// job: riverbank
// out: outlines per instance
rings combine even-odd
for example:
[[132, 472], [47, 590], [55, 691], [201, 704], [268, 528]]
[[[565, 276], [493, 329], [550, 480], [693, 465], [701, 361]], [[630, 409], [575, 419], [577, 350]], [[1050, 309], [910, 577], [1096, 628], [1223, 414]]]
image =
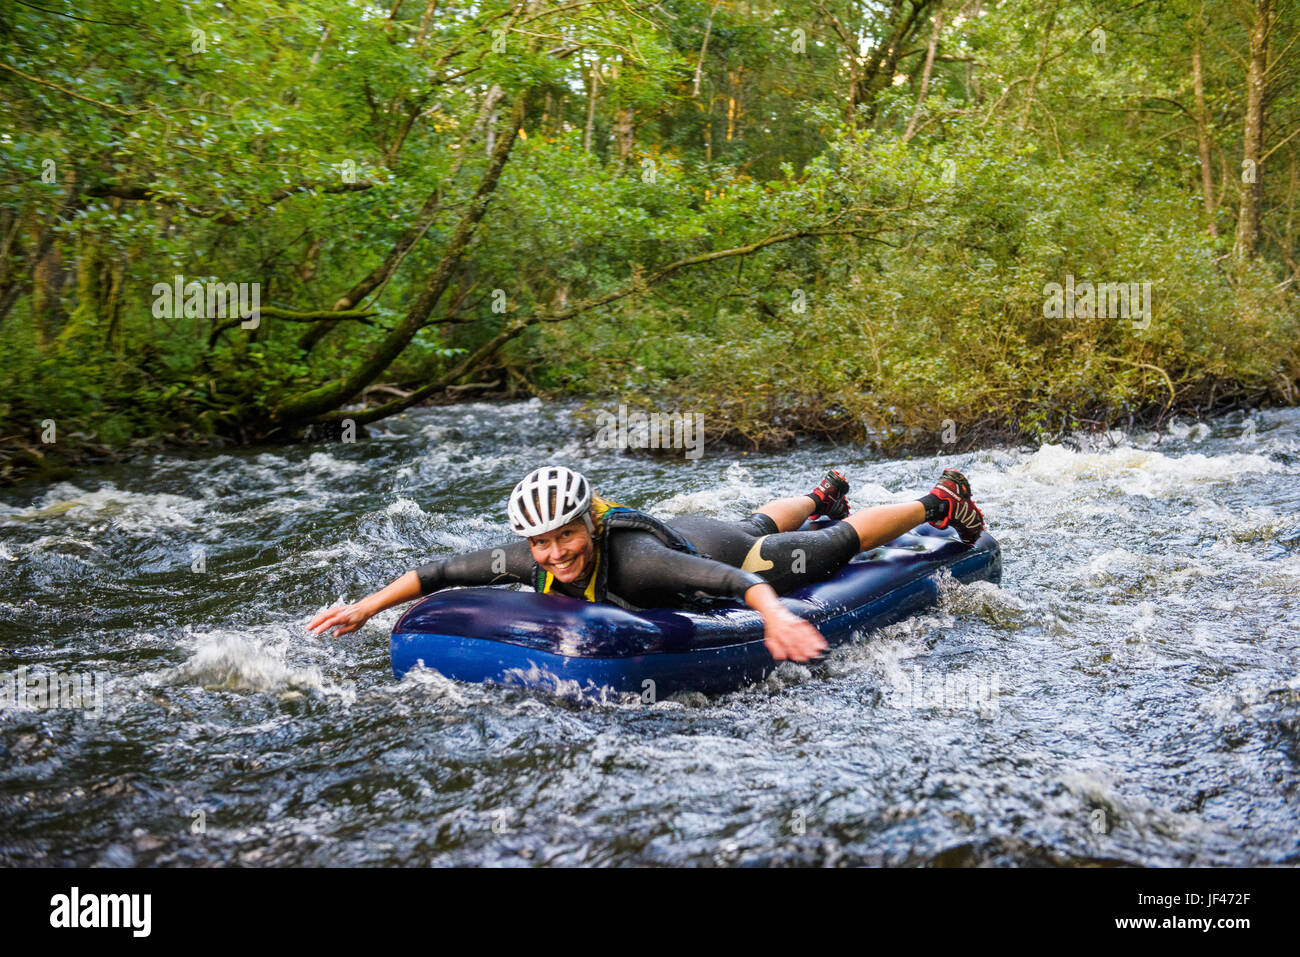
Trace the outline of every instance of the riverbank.
[[[888, 458], [961, 453], [1001, 446], [1053, 444], [1072, 434], [1105, 434], [1113, 429], [1158, 431], [1174, 420], [1199, 422], [1234, 412], [1294, 407], [1270, 400], [1270, 390], [1226, 389], [1175, 405], [1150, 402], [1136, 408], [1098, 404], [1079, 413], [1049, 409], [1026, 415], [987, 415], [967, 421], [940, 418], [928, 427], [916, 424], [915, 414], [892, 422], [851, 417], [842, 406], [826, 405], [810, 399], [787, 403], [764, 422], [737, 415], [737, 402], [729, 397], [698, 397], [693, 402], [670, 396], [640, 396], [630, 402], [625, 396], [586, 397], [534, 396], [542, 400], [576, 405], [574, 439], [599, 437], [603, 426], [623, 409], [625, 416], [699, 416], [704, 441], [715, 450], [780, 452], [807, 438], [836, 444], [855, 444]], [[307, 430], [297, 442], [245, 443], [222, 435], [205, 435], [192, 431], [137, 437], [111, 445], [83, 432], [57, 433], [49, 443], [12, 436], [0, 441], [0, 488], [31, 482], [52, 482], [70, 479], [85, 468], [129, 463], [143, 455], [204, 450], [238, 451], [261, 448], [270, 449], [322, 441]], [[461, 390], [433, 398], [415, 408], [443, 407], [471, 403], [507, 404], [521, 400], [518, 388], [479, 392], [470, 398]], [[638, 435], [634, 430], [621, 447], [643, 450], [646, 455], [674, 455], [673, 439], [651, 440], [646, 430]], [[355, 439], [365, 441], [367, 430], [359, 427]], [[369, 429], [384, 429], [380, 422]]]

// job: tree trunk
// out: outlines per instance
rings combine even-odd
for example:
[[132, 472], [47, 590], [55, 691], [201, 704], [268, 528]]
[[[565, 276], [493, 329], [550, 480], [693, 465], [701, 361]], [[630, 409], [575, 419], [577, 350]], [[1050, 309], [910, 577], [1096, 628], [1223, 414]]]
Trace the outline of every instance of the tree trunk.
[[[836, 15], [819, 0], [813, 0], [814, 5], [830, 24], [838, 36], [847, 56], [848, 82], [845, 122], [849, 129], [856, 129], [857, 124], [856, 108], [859, 88], [862, 81], [862, 63], [859, 53], [859, 41], [839, 19]], [[902, 0], [894, 0], [895, 8], [900, 4]]]
[[1210, 235], [1214, 237], [1219, 235], [1216, 221], [1211, 164], [1208, 113], [1204, 93], [1200, 37], [1196, 39], [1192, 58], [1199, 156], [1201, 171], [1201, 182]]
[[713, 159], [712, 147], [713, 143], [713, 121], [714, 123], [713, 111], [714, 97], [710, 96], [703, 131], [706, 163], [711, 163]]
[[108, 290], [110, 266], [103, 247], [102, 239], [88, 229], [83, 229], [77, 240], [76, 263], [76, 305], [67, 324], [60, 332], [60, 338], [76, 339], [93, 330], [102, 329]]
[[1295, 202], [1300, 181], [1300, 168], [1294, 155], [1291, 159], [1290, 168], [1289, 187], [1287, 201], [1287, 215], [1285, 233], [1285, 247], [1284, 254], [1295, 272], [1300, 273], [1300, 263], [1296, 263], [1295, 248], [1295, 230], [1294, 226]]
[[[629, 106], [622, 106], [616, 112], [613, 131], [619, 164], [626, 165], [631, 159], [634, 142], [634, 110]], [[612, 78], [616, 83], [620, 76], [621, 67], [619, 63], [614, 63], [612, 70]]]
[[375, 352], [343, 379], [288, 399], [273, 413], [272, 421], [278, 425], [296, 422], [333, 410], [355, 396], [388, 368], [425, 324], [447, 287], [458, 265], [464, 256], [486, 211], [525, 118], [527, 90], [517, 93], [507, 127], [503, 130], [477, 189], [450, 239], [440, 260], [428, 278], [424, 289], [401, 322], [377, 347]]
[[312, 282], [318, 269], [319, 254], [324, 241], [318, 237], [311, 237], [305, 250], [303, 261], [298, 269], [299, 279], [304, 283]]
[[615, 129], [619, 160], [624, 166], [631, 161], [634, 144], [635, 125], [634, 120], [634, 110], [630, 107], [623, 107], [618, 111]]
[[422, 18], [417, 38], [417, 46], [422, 48], [426, 43], [433, 17], [437, 8], [438, 0], [429, 0]]
[[921, 84], [916, 106], [904, 135], [903, 142], [908, 143], [915, 133], [916, 125], [928, 93], [928, 88], [937, 47], [938, 38], [942, 27], [943, 13], [941, 9], [936, 8], [934, 19], [934, 25], [923, 69]]
[[1059, 7], [1059, 0], [1053, 0], [1052, 6], [1048, 14], [1038, 58], [1033, 72], [1028, 81], [1024, 106], [1018, 125], [1018, 129], [1022, 130], [1026, 128], [1041, 72], [1046, 63], [1048, 46], [1050, 41], [1055, 18]]
[[20, 276], [26, 265], [24, 248], [19, 237], [22, 227], [22, 217], [8, 208], [0, 210], [0, 321], [6, 315], [22, 289]]
[[695, 70], [692, 94], [693, 98], [698, 98], [702, 79], [703, 64], [708, 44], [710, 38], [713, 19], [721, 0], [715, 0], [707, 18], [705, 32]]
[[11, 227], [14, 231], [3, 278], [0, 282], [0, 321], [3, 321], [17, 300], [30, 289], [37, 269], [51, 252], [55, 236], [55, 228], [59, 221], [66, 218], [81, 205], [81, 180], [75, 168], [69, 166], [63, 178], [66, 190], [63, 200], [49, 219], [44, 221], [34, 214], [36, 240], [30, 252], [23, 249], [20, 240], [21, 231], [20, 218]]
[[496, 124], [498, 121], [498, 114], [497, 107], [504, 93], [501, 87], [494, 83], [486, 93], [480, 109], [476, 128], [481, 127], [485, 130], [485, 154], [490, 157], [494, 153], [495, 145]]
[[1240, 260], [1253, 259], [1257, 254], [1259, 238], [1263, 172], [1261, 164], [1264, 118], [1265, 76], [1269, 36], [1273, 11], [1273, 0], [1256, 0], [1254, 21], [1250, 33], [1250, 46], [1246, 85], [1246, 103], [1243, 138], [1243, 180], [1234, 251], [1235, 256]]
[[899, 59], [920, 30], [927, 12], [936, 5], [934, 0], [911, 0], [910, 5], [901, 0], [892, 0], [885, 26], [884, 37], [867, 58], [855, 81], [850, 109], [855, 120], [857, 105], [866, 106], [866, 121], [869, 125], [875, 121], [878, 93], [893, 81]]
[[68, 318], [63, 301], [63, 289], [69, 278], [69, 271], [63, 261], [59, 247], [54, 244], [43, 259], [38, 262], [33, 275], [33, 293], [32, 313], [41, 342], [47, 342], [55, 337]]
[[122, 304], [121, 295], [121, 287], [125, 270], [125, 256], [106, 262], [106, 273], [107, 287], [102, 306], [102, 316], [106, 325], [104, 343], [105, 347], [120, 354], [122, 350], [121, 319]]
[[583, 146], [584, 152], [590, 154], [593, 133], [598, 81], [599, 76], [596, 64], [592, 64], [588, 77], [588, 107], [584, 133]]

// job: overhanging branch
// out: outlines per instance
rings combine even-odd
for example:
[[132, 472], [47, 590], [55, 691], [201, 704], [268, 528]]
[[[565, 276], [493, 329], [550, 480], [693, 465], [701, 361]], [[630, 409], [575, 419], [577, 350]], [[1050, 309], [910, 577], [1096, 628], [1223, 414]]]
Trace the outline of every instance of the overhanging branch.
[[440, 391], [444, 391], [458, 379], [475, 370], [507, 343], [537, 323], [566, 321], [591, 310], [646, 291], [651, 286], [662, 282], [683, 269], [738, 256], [748, 255], [773, 245], [802, 238], [832, 235], [860, 235], [868, 229], [864, 226], [832, 228], [831, 224], [844, 217], [842, 212], [829, 222], [812, 228], [771, 235], [746, 245], [684, 257], [647, 276], [636, 270], [632, 279], [617, 289], [600, 296], [581, 301], [566, 309], [553, 313], [533, 313], [517, 317], [494, 336], [442, 376], [401, 398], [370, 409], [349, 411], [336, 411], [315, 417], [312, 421], [320, 423], [336, 423], [349, 419], [359, 424], [368, 424], [398, 413]]
[[[84, 195], [95, 198], [115, 198], [174, 206], [191, 215], [229, 226], [237, 225], [251, 218], [251, 214], [241, 216], [230, 211], [220, 212], [191, 204], [181, 199], [170, 197], [148, 186], [113, 184], [103, 184], [86, 189]], [[357, 192], [374, 188], [375, 184], [368, 181], [336, 183], [314, 180], [275, 190], [267, 200], [257, 200], [262, 210], [270, 208], [289, 196], [312, 190], [327, 193]]]

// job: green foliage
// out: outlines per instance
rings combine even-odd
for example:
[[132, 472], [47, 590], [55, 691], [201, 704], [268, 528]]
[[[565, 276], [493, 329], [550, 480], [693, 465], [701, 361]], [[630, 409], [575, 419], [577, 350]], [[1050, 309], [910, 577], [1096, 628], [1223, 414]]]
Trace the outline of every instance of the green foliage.
[[[282, 402], [350, 375], [406, 322], [434, 276], [446, 287], [377, 381], [411, 390], [438, 379], [522, 317], [574, 315], [529, 327], [460, 378], [470, 382], [501, 373], [546, 394], [615, 395], [628, 402], [690, 403], [730, 433], [759, 443], [803, 430], [859, 437], [996, 422], [1039, 435], [1074, 417], [1105, 421], [1143, 408], [1190, 407], [1220, 397], [1293, 402], [1300, 365], [1294, 229], [1300, 117], [1294, 58], [1280, 60], [1270, 81], [1259, 256], [1233, 260], [1250, 6], [1012, 1], [946, 15], [924, 102], [917, 102], [934, 4], [672, 0], [652, 5], [537, 5], [314, 0], [196, 3], [185, 0], [98, 0], [0, 9], [7, 128], [0, 135], [0, 444], [31, 441], [44, 418], [104, 446], [148, 435], [286, 436], [274, 417]], [[310, 324], [266, 316], [258, 329], [225, 328], [217, 317], [155, 315], [154, 285], [175, 279], [259, 284], [263, 306], [320, 314], [394, 256], [400, 263], [345, 319], [304, 347]], [[1081, 281], [1151, 283], [1152, 322], [1044, 315], [1046, 284]], [[516, 94], [527, 104], [521, 133], [465, 253], [443, 260], [480, 184]], [[893, 75], [853, 88], [871, 62], [840, 29], [887, 37], [893, 9], [915, 12]], [[1204, 129], [1213, 151], [1211, 213], [1202, 192], [1191, 63], [1203, 52]], [[756, 251], [658, 274], [680, 260], [800, 233]], [[1300, 27], [1295, 5], [1279, 5], [1275, 53]]]

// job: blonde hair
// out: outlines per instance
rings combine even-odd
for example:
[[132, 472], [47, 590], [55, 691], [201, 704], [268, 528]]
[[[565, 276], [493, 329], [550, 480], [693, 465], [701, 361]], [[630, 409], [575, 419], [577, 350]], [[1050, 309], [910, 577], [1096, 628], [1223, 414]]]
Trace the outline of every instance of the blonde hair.
[[592, 503], [590, 514], [594, 531], [594, 538], [600, 538], [603, 532], [603, 516], [608, 509], [622, 506], [595, 493], [593, 488]]

